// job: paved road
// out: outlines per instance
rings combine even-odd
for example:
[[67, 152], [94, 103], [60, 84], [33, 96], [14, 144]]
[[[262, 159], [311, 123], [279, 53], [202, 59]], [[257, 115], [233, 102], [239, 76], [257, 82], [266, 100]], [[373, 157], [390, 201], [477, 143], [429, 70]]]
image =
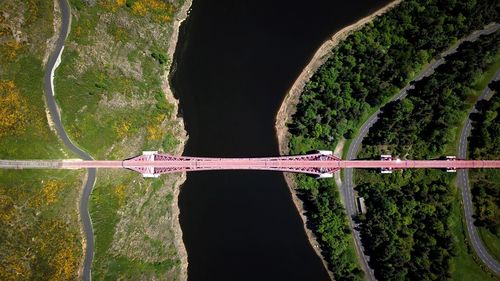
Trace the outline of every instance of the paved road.
[[[44, 87], [46, 99], [52, 120], [53, 120], [57, 133], [65, 145], [83, 159], [88, 160], [92, 160], [91, 156], [73, 144], [64, 130], [54, 96], [53, 82], [54, 72], [58, 65], [60, 60], [60, 56], [64, 47], [64, 43], [69, 31], [71, 20], [71, 13], [68, 0], [59, 0], [62, 16], [62, 24], [59, 36], [56, 42], [56, 47], [54, 52], [49, 59], [45, 72], [44, 81]], [[90, 271], [93, 255], [93, 234], [91, 222], [88, 210], [88, 202], [91, 191], [95, 182], [96, 169], [88, 169], [87, 175], [79, 207], [86, 243], [86, 248], [83, 267], [82, 279], [86, 281], [91, 279]]]
[[[473, 207], [468, 175], [468, 170], [460, 170], [458, 173], [457, 183], [462, 195], [467, 228], [469, 239], [477, 255], [489, 269], [499, 275], [500, 275], [500, 263], [488, 253], [478, 233], [478, 229], [474, 226]], [[458, 151], [458, 158], [463, 159], [467, 159], [467, 154], [468, 138], [471, 132], [471, 121], [469, 117], [462, 129], [460, 137], [460, 141]], [[478, 102], [482, 100], [487, 100], [492, 96], [492, 91], [487, 86], [483, 91], [478, 99]], [[500, 70], [498, 70], [492, 81], [500, 80]], [[476, 108], [474, 107], [469, 114], [477, 112]]]
[[331, 176], [331, 171], [348, 168], [376, 168], [409, 169], [436, 168], [440, 169], [451, 168], [459, 169], [486, 168], [500, 168], [500, 160], [457, 160], [453, 161], [441, 160], [395, 160], [391, 161], [377, 160], [334, 160], [312, 159], [307, 160], [301, 159], [291, 160], [285, 155], [282, 160], [278, 160], [271, 158], [207, 158], [201, 159], [193, 158], [165, 160], [147, 160], [141, 161], [133, 160], [83, 160], [79, 159], [73, 160], [0, 160], [0, 168], [5, 169], [72, 169], [95, 168], [121, 169], [126, 168], [143, 172], [143, 169], [164, 170], [165, 173], [170, 172], [184, 172], [214, 170], [262, 170], [303, 173], [320, 175], [326, 173]]
[[[341, 192], [349, 219], [350, 225], [354, 235], [356, 247], [356, 250], [361, 259], [364, 271], [368, 273], [367, 276], [369, 280], [376, 280], [372, 269], [368, 266], [369, 257], [364, 254], [364, 249], [362, 245], [359, 232], [352, 219], [357, 216], [356, 198], [355, 196], [353, 178], [353, 173], [352, 169], [344, 169], [344, 183], [342, 187]], [[482, 30], [474, 32], [468, 36], [458, 41], [458, 42], [441, 54], [439, 59], [430, 63], [426, 68], [417, 75], [413, 81], [414, 82], [418, 81], [427, 76], [431, 75], [437, 67], [444, 63], [446, 56], [456, 52], [459, 45], [465, 41], [474, 41], [481, 35], [493, 33], [500, 28], [500, 24], [496, 23], [487, 26]], [[367, 135], [369, 130], [377, 121], [380, 110], [378, 110], [362, 125], [356, 137], [354, 138], [349, 147], [346, 160], [350, 160], [355, 159], [363, 140]], [[414, 83], [410, 83], [403, 88], [400, 92], [391, 99], [391, 101], [399, 100], [405, 98], [409, 90], [414, 88]]]
[[63, 160], [0, 160], [0, 168], [3, 169], [63, 169]]

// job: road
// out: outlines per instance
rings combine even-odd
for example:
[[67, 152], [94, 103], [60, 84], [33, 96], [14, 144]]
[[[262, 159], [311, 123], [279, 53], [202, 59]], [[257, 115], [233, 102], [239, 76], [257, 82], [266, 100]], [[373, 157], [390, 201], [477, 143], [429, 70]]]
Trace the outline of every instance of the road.
[[[477, 255], [490, 270], [500, 276], [500, 263], [488, 253], [478, 233], [478, 231], [474, 224], [473, 211], [473, 206], [470, 186], [469, 183], [468, 170], [460, 170], [458, 173], [457, 184], [461, 191], [467, 228], [469, 239]], [[458, 153], [458, 157], [461, 159], [467, 159], [467, 154], [468, 138], [471, 132], [471, 123], [470, 114], [477, 112], [475, 106], [470, 112], [467, 120], [461, 132]], [[487, 86], [483, 91], [478, 99], [478, 102], [482, 100], [487, 100], [492, 96], [492, 91]], [[491, 81], [500, 80], [500, 71], [499, 69]]]
[[[376, 280], [373, 271], [368, 265], [369, 259], [364, 253], [364, 250], [357, 227], [353, 222], [353, 218], [357, 216], [356, 200], [353, 179], [353, 173], [352, 169], [344, 169], [344, 183], [341, 189], [341, 193], [346, 209], [348, 215], [349, 221], [355, 240], [356, 251], [360, 257], [364, 271], [368, 273], [367, 276], [369, 280]], [[414, 82], [421, 80], [423, 78], [432, 74], [434, 70], [445, 62], [445, 57], [457, 51], [459, 45], [465, 41], [475, 41], [480, 35], [491, 34], [500, 28], [500, 24], [497, 23], [486, 26], [484, 29], [474, 32], [468, 36], [460, 40], [444, 52], [441, 55], [439, 59], [432, 62], [417, 75], [413, 81], [400, 90], [401, 91], [390, 100], [393, 101], [405, 98], [409, 90], [414, 89]], [[354, 138], [349, 147], [346, 160], [350, 160], [355, 159], [363, 140], [367, 135], [369, 130], [378, 120], [378, 115], [382, 112], [378, 110], [370, 116], [366, 122], [361, 127], [356, 137]]]
[[79, 159], [73, 160], [0, 160], [0, 168], [9, 169], [80, 169], [84, 168], [133, 169], [167, 169], [167, 172], [182, 172], [216, 170], [265, 170], [317, 174], [326, 173], [332, 170], [351, 168], [365, 168], [418, 169], [432, 168], [443, 169], [452, 168], [457, 169], [500, 168], [500, 160], [455, 160], [451, 161], [445, 160], [393, 160], [391, 161], [379, 160], [291, 160], [284, 156], [283, 159], [263, 158], [200, 158], [177, 157], [181, 159], [169, 160], [148, 160], [144, 161], [124, 160], [83, 160]]
[[[55, 70], [60, 62], [60, 57], [64, 47], [64, 43], [69, 33], [71, 21], [71, 11], [67, 0], [59, 0], [62, 18], [60, 32], [56, 42], [56, 46], [54, 52], [49, 59], [45, 70], [44, 81], [44, 85], [45, 95], [51, 118], [58, 135], [66, 147], [83, 159], [88, 160], [92, 160], [91, 156], [73, 144], [66, 133], [62, 124], [58, 108], [55, 99], [55, 95], [53, 83], [54, 74]], [[92, 226], [88, 209], [88, 205], [89, 197], [95, 182], [96, 172], [95, 167], [88, 170], [79, 206], [79, 210], [81, 218], [86, 243], [83, 267], [82, 278], [84, 281], [91, 280], [91, 275], [90, 270], [93, 257], [93, 233]]]

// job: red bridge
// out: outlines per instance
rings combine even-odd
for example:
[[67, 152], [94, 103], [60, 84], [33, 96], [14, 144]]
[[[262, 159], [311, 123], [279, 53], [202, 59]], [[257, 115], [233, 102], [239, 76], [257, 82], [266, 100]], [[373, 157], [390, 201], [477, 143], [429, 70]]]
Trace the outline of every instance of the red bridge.
[[500, 160], [456, 160], [453, 156], [445, 160], [395, 160], [385, 155], [382, 160], [353, 160], [345, 161], [335, 156], [329, 151], [320, 151], [314, 154], [291, 156], [256, 158], [214, 158], [192, 157], [175, 156], [160, 154], [154, 151], [146, 151], [141, 156], [121, 161], [103, 161], [63, 160], [60, 168], [66, 169], [87, 168], [125, 168], [136, 171], [147, 177], [157, 177], [161, 174], [167, 173], [214, 170], [265, 170], [287, 172], [304, 173], [324, 177], [332, 177], [334, 171], [344, 168], [379, 168], [386, 172], [396, 169], [421, 168], [441, 168], [450, 171], [466, 168], [500, 168]]

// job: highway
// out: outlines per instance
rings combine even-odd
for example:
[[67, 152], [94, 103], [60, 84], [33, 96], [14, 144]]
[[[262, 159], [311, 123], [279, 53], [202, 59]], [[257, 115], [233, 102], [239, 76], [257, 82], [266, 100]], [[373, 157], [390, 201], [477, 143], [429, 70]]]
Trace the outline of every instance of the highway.
[[[500, 276], [500, 263], [489, 254], [482, 241], [474, 224], [474, 217], [473, 219], [474, 210], [472, 201], [471, 190], [469, 183], [468, 170], [460, 170], [458, 173], [457, 184], [460, 189], [462, 196], [467, 229], [469, 239], [477, 255], [490, 270]], [[475, 107], [469, 112], [469, 116], [461, 131], [458, 153], [458, 157], [462, 159], [466, 159], [467, 155], [468, 137], [470, 136], [472, 124], [471, 123], [470, 114], [477, 112]], [[477, 101], [488, 100], [492, 94], [491, 88], [485, 87]], [[498, 70], [492, 81], [499, 80], [500, 78], [500, 70]]]
[[[369, 266], [369, 258], [365, 255], [357, 225], [354, 225], [353, 218], [357, 216], [357, 209], [353, 178], [353, 173], [352, 169], [344, 169], [344, 182], [341, 189], [341, 193], [345, 206], [352, 232], [353, 232], [356, 250], [361, 260], [364, 271], [368, 273], [367, 276], [369, 280], [376, 280], [373, 271]], [[456, 52], [460, 44], [465, 41], [475, 41], [480, 35], [491, 34], [500, 28], [500, 24], [496, 23], [487, 26], [483, 29], [472, 33], [468, 36], [460, 40], [441, 54], [440, 58], [432, 62], [417, 75], [412, 82], [407, 85], [396, 95], [390, 101], [400, 100], [406, 97], [408, 91], [414, 88], [414, 83], [433, 73], [435, 69], [445, 62], [445, 57]], [[360, 149], [363, 140], [367, 135], [369, 130], [378, 120], [378, 115], [382, 112], [378, 110], [369, 117], [365, 123], [361, 126], [357, 135], [352, 141], [349, 147], [346, 159], [349, 160], [355, 159], [357, 154]]]
[[[71, 22], [71, 13], [69, 3], [65, 0], [58, 0], [62, 16], [60, 32], [56, 42], [54, 53], [50, 56], [45, 70], [44, 81], [44, 88], [48, 109], [58, 135], [66, 147], [83, 159], [88, 160], [93, 160], [90, 155], [73, 144], [64, 129], [55, 99], [54, 83], [53, 82], [55, 70], [58, 66], [60, 62], [60, 57], [64, 48], [64, 43], [69, 33]], [[91, 272], [90, 272], [93, 256], [93, 233], [92, 226], [88, 209], [88, 205], [89, 197], [95, 182], [96, 173], [96, 169], [92, 168], [87, 170], [87, 175], [84, 186], [81, 199], [79, 205], [79, 209], [86, 243], [82, 275], [82, 280], [87, 281], [91, 279]]]

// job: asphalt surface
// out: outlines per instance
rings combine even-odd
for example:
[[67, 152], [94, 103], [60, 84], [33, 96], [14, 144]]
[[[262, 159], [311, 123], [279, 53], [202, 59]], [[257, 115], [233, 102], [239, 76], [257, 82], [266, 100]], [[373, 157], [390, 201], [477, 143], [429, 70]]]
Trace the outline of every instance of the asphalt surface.
[[132, 169], [142, 173], [146, 170], [153, 169], [152, 173], [161, 170], [165, 172], [182, 172], [214, 170], [261, 170], [305, 173], [331, 176], [331, 172], [344, 168], [380, 168], [403, 169], [437, 168], [441, 169], [450, 168], [460, 169], [471, 168], [500, 168], [500, 160], [455, 160], [451, 162], [447, 160], [396, 160], [392, 161], [376, 160], [333, 160], [311, 159], [289, 159], [286, 155], [281, 161], [274, 158], [207, 158], [201, 159], [193, 158], [162, 160], [84, 160], [79, 159], [73, 160], [0, 160], [0, 168], [11, 169], [78, 169], [89, 168]]
[[[49, 59], [46, 67], [44, 79], [44, 87], [47, 104], [56, 130], [58, 135], [66, 146], [84, 160], [92, 160], [91, 156], [73, 144], [66, 133], [62, 124], [58, 108], [55, 99], [53, 84], [53, 76], [63, 49], [65, 40], [69, 32], [71, 21], [71, 11], [67, 0], [59, 0], [62, 17], [62, 24], [59, 36], [56, 42], [56, 47], [54, 52]], [[90, 280], [91, 276], [90, 272], [93, 256], [93, 246], [94, 246], [92, 226], [88, 210], [88, 205], [89, 197], [95, 182], [96, 173], [96, 169], [92, 168], [87, 170], [88, 172], [79, 206], [79, 210], [83, 227], [86, 243], [82, 277], [84, 281]]]
[[[358, 215], [353, 180], [353, 169], [344, 169], [344, 181], [341, 192], [348, 216], [351, 229], [353, 232], [355, 240], [356, 250], [361, 260], [363, 269], [367, 273], [367, 278], [370, 280], [376, 280], [373, 271], [369, 266], [369, 257], [364, 254], [364, 250], [357, 227], [357, 226], [352, 219]], [[441, 55], [439, 59], [432, 62], [423, 70], [415, 78], [411, 83], [407, 85], [396, 95], [390, 100], [393, 101], [405, 98], [409, 90], [414, 89], [414, 82], [421, 80], [423, 78], [432, 74], [434, 70], [445, 62], [445, 57], [457, 51], [459, 45], [465, 41], [475, 41], [480, 35], [489, 34], [496, 31], [500, 28], [500, 24], [496, 23], [488, 26], [481, 30], [474, 32], [468, 36], [460, 40], [444, 52]], [[382, 112], [379, 110], [374, 113], [369, 118], [361, 127], [356, 137], [354, 138], [349, 147], [346, 160], [351, 160], [355, 159], [363, 140], [367, 135], [369, 130], [378, 120], [378, 115]]]
[[59, 160], [0, 160], [0, 168], [5, 169], [63, 169], [63, 161]]
[[[474, 224], [473, 213], [474, 215], [470, 185], [469, 184], [468, 169], [458, 171], [457, 183], [462, 195], [463, 202], [466, 222], [469, 239], [477, 255], [489, 269], [499, 275], [500, 275], [500, 263], [489, 254], [482, 241]], [[467, 154], [468, 138], [471, 132], [471, 123], [470, 114], [477, 112], [476, 108], [474, 107], [469, 114], [469, 116], [461, 132], [458, 153], [458, 158], [463, 159], [467, 159]], [[485, 87], [477, 101], [488, 100], [493, 93], [489, 87]], [[500, 79], [500, 70], [498, 70], [492, 80], [493, 81]]]

